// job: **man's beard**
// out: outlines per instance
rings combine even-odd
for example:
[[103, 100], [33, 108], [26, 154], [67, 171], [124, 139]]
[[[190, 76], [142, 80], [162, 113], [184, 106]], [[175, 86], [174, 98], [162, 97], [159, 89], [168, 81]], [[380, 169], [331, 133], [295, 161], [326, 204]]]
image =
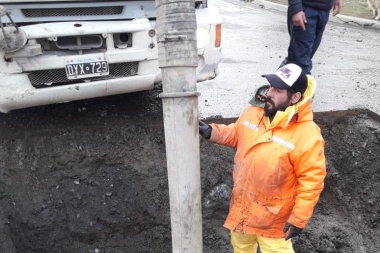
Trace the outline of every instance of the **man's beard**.
[[[277, 111], [285, 111], [289, 105], [289, 103], [290, 99], [289, 99], [283, 103], [276, 106], [274, 104], [272, 100], [268, 97], [266, 102], [264, 106], [264, 115], [269, 117], [272, 118], [276, 115]], [[272, 107], [270, 109], [269, 107], [269, 103]]]

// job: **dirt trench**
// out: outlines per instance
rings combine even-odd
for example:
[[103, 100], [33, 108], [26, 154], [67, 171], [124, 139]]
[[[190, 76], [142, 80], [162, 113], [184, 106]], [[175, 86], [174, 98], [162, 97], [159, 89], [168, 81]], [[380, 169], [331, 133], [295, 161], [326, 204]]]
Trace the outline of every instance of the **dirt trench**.
[[[161, 103], [153, 91], [77, 102], [68, 104], [45, 106], [15, 111], [0, 116], [0, 253], [80, 253], [171, 252], [170, 214]], [[322, 130], [325, 139], [328, 174], [323, 192], [314, 214], [303, 234], [293, 241], [296, 253], [379, 253], [380, 247], [380, 116], [366, 110], [315, 113], [315, 120]], [[203, 252], [208, 253], [223, 253], [232, 252], [229, 240], [229, 232], [222, 226], [228, 210], [228, 197], [232, 186], [231, 173], [234, 149], [212, 144], [200, 138], [203, 229]], [[215, 117], [208, 122], [228, 123], [234, 120]]]

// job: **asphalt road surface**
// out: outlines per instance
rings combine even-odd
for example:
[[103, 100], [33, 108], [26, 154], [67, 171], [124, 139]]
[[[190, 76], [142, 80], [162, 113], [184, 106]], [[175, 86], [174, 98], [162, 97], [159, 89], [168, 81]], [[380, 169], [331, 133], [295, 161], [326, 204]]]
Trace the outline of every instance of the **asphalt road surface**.
[[[201, 94], [199, 101], [200, 118], [205, 118], [219, 115], [223, 117], [237, 117], [249, 101], [255, 88], [266, 81], [260, 75], [274, 72], [286, 55], [289, 38], [286, 26], [286, 13], [264, 5], [255, 2], [245, 2], [237, 0], [220, 0], [209, 3], [217, 6], [223, 17], [222, 40], [222, 57], [219, 67], [219, 76], [215, 79], [197, 84]], [[312, 72], [318, 83], [317, 91], [312, 104], [314, 111], [333, 111], [359, 108], [368, 109], [380, 115], [380, 30], [375, 28], [361, 27], [355, 23], [347, 24], [336, 22], [330, 20], [326, 28], [322, 42], [313, 60], [314, 66]]]

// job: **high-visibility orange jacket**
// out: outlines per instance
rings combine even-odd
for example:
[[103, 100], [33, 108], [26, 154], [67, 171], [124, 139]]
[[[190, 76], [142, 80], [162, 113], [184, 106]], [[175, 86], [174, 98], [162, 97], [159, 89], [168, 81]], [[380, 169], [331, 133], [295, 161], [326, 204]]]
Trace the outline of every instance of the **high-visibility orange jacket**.
[[236, 154], [234, 159], [233, 178], [234, 183], [230, 203], [230, 210], [224, 225], [225, 227], [238, 233], [251, 234], [274, 238], [282, 238], [286, 236], [282, 231], [287, 221], [300, 228], [304, 228], [312, 215], [314, 207], [318, 201], [323, 188], [326, 172], [324, 150], [324, 141], [321, 135], [319, 127], [313, 122], [313, 115], [309, 100], [315, 92], [315, 80], [309, 75], [309, 86], [301, 103], [289, 107], [283, 112], [279, 111], [271, 122], [265, 117], [263, 108], [250, 104], [243, 112], [236, 122], [229, 125], [211, 124], [212, 130], [210, 141], [236, 148]]

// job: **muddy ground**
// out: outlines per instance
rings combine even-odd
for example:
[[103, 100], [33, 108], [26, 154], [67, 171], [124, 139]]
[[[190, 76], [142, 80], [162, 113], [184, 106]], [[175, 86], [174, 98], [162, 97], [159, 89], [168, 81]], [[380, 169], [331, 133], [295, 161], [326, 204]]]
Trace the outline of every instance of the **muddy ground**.
[[[156, 91], [152, 91], [64, 104], [45, 106], [15, 111], [0, 116], [0, 253], [80, 253], [171, 252], [170, 214], [161, 103]], [[326, 141], [326, 152], [328, 171], [325, 187], [314, 214], [303, 234], [294, 240], [295, 252], [300, 253], [380, 253], [380, 117], [366, 110], [354, 110], [342, 112], [318, 113], [316, 119]], [[234, 150], [209, 143], [201, 139], [201, 175], [203, 206], [203, 241], [205, 253], [217, 253], [232, 252], [229, 241], [229, 233], [222, 225], [228, 209], [228, 194], [232, 186], [231, 175]], [[210, 119], [209, 121], [228, 122], [232, 120]]]

